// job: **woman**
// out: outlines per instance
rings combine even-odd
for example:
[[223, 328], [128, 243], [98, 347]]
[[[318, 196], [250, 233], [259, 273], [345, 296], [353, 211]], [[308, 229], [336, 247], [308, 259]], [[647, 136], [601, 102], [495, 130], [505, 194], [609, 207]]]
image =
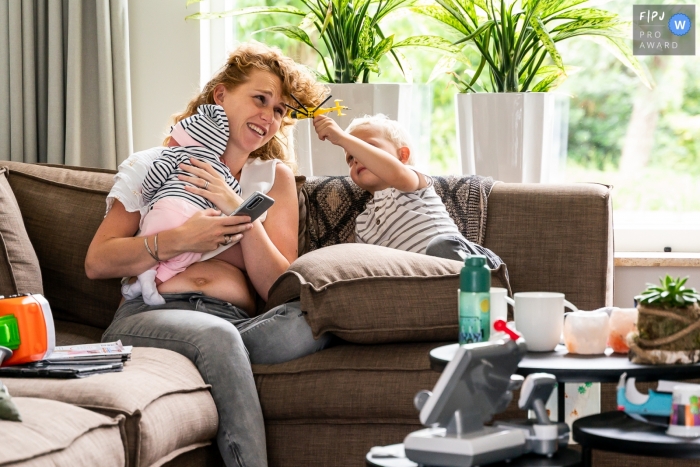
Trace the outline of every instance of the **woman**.
[[[306, 105], [316, 106], [327, 91], [306, 72], [277, 50], [255, 43], [242, 45], [231, 54], [226, 64], [176, 119], [180, 120], [194, 114], [202, 103], [222, 106], [229, 121], [230, 135], [222, 159], [243, 188], [243, 197], [237, 195], [208, 163], [194, 160], [179, 167], [190, 175], [180, 175], [192, 185], [185, 189], [209, 200], [218, 208], [200, 211], [181, 226], [149, 237], [134, 237], [139, 227], [144, 202], [133, 191], [140, 187], [146, 172], [164, 148], [156, 148], [135, 154], [122, 164], [113, 189], [108, 197], [108, 211], [89, 248], [85, 262], [86, 274], [92, 279], [137, 276], [156, 264], [185, 252], [209, 253], [221, 244], [238, 243], [212, 259], [192, 264], [184, 271], [158, 286], [158, 291], [166, 301], [165, 305], [147, 306], [140, 297], [122, 302], [103, 338], [106, 342], [118, 339], [129, 345], [166, 348], [180, 353], [192, 359], [210, 388], [219, 413], [218, 445], [227, 466], [267, 466], [264, 424], [250, 363], [278, 363], [310, 354], [327, 346], [328, 336], [315, 341], [297, 302], [282, 305], [252, 319], [245, 311], [254, 303], [251, 288], [266, 301], [269, 288], [297, 257], [298, 205], [294, 176], [278, 137], [283, 127], [294, 123], [286, 117], [285, 103], [292, 103], [291, 94]], [[264, 191], [276, 201], [263, 218], [251, 223], [248, 217], [228, 216], [254, 190]]]

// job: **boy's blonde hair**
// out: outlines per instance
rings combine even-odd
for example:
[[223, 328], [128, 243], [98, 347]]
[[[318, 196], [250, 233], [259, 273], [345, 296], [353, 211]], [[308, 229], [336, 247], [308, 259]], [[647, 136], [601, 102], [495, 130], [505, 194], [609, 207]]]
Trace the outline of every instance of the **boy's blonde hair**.
[[394, 120], [383, 114], [379, 113], [374, 115], [366, 115], [353, 119], [345, 131], [350, 134], [355, 130], [361, 127], [368, 127], [376, 130], [385, 138], [398, 148], [405, 147], [409, 147], [410, 154], [406, 164], [412, 165], [414, 160], [413, 155], [413, 149], [410, 137], [407, 131], [400, 125], [398, 121]]

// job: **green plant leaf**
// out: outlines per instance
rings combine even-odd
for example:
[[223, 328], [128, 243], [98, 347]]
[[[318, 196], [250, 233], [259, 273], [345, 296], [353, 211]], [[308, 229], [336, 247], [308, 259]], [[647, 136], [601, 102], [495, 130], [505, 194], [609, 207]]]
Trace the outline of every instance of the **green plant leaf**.
[[432, 70], [430, 75], [427, 81], [429, 83], [433, 81], [442, 75], [447, 74], [453, 70], [457, 61], [454, 55], [449, 55], [445, 54], [436, 63]]
[[424, 36], [413, 36], [394, 44], [394, 48], [407, 47], [424, 47], [436, 49], [445, 52], [453, 54], [458, 54], [462, 48], [454, 45], [448, 40], [438, 36], [422, 35]]
[[196, 13], [188, 16], [184, 19], [201, 20], [216, 19], [221, 18], [239, 16], [251, 14], [263, 14], [282, 13], [298, 15], [304, 17], [306, 13], [294, 7], [288, 6], [264, 6], [262, 7], [251, 7], [221, 12], [203, 13]]
[[547, 20], [562, 20], [566, 19], [573, 20], [604, 19], [609, 21], [618, 18], [618, 15], [609, 11], [596, 8], [581, 8], [562, 12], [555, 15]]
[[326, 11], [325, 17], [321, 28], [320, 34], [323, 35], [332, 17], [333, 9], [333, 2], [329, 0], [328, 5]]
[[391, 54], [394, 59], [392, 62], [396, 65], [406, 80], [407, 83], [413, 83], [413, 76], [412, 69], [409, 62], [407, 61], [405, 56], [398, 50], [392, 49]]
[[421, 6], [411, 7], [410, 10], [417, 13], [434, 19], [448, 26], [465, 35], [471, 34], [472, 30], [464, 25], [463, 22], [459, 21], [442, 7], [433, 5]]
[[387, 37], [381, 41], [370, 51], [370, 55], [374, 61], [378, 61], [381, 57], [390, 51], [394, 45], [393, 40], [394, 42], [394, 36], [393, 34]]
[[588, 2], [590, 0], [543, 0], [540, 4], [538, 11], [543, 18], [548, 18], [553, 15], [557, 13], [562, 12], [580, 4]]
[[289, 38], [302, 42], [314, 49], [318, 54], [322, 56], [321, 52], [314, 46], [306, 32], [300, 28], [296, 26], [274, 26], [266, 28], [254, 32], [251, 34], [256, 34], [262, 32], [271, 32], [280, 33], [284, 35]]
[[567, 75], [573, 71], [579, 70], [575, 67], [565, 66], [564, 70], [556, 66], [549, 65], [547, 66], [541, 66], [535, 75], [540, 80], [532, 87], [532, 92], [547, 92], [553, 90], [558, 86], [566, 79]]
[[557, 50], [554, 42], [547, 31], [545, 29], [544, 25], [539, 17], [535, 17], [531, 19], [530, 24], [547, 51], [554, 64], [563, 70], [564, 68], [563, 62], [561, 56]]

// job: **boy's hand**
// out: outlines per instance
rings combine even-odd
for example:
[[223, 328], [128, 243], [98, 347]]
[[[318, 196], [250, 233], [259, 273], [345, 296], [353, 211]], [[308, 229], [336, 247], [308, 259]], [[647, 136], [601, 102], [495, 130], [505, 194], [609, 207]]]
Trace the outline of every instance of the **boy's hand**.
[[340, 145], [342, 138], [345, 133], [332, 118], [323, 115], [314, 116], [313, 122], [315, 129], [320, 140], [327, 140], [335, 145]]

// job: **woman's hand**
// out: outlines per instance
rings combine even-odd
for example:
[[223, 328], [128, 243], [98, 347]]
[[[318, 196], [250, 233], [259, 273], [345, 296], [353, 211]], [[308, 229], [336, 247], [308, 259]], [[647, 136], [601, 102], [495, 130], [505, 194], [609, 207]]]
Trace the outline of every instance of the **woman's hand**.
[[194, 194], [199, 195], [211, 202], [222, 212], [227, 215], [231, 213], [243, 202], [243, 198], [236, 194], [215, 169], [208, 163], [195, 158], [190, 158], [190, 162], [192, 166], [185, 164], [180, 164], [179, 168], [193, 176], [179, 175], [179, 180], [189, 183], [185, 186], [185, 190]]
[[220, 245], [240, 241], [244, 232], [252, 228], [249, 216], [221, 216], [219, 211], [212, 209], [207, 209], [198, 212], [179, 227], [172, 230], [172, 234], [167, 237], [177, 243], [176, 249], [183, 252], [189, 252], [206, 253], [214, 250]]

